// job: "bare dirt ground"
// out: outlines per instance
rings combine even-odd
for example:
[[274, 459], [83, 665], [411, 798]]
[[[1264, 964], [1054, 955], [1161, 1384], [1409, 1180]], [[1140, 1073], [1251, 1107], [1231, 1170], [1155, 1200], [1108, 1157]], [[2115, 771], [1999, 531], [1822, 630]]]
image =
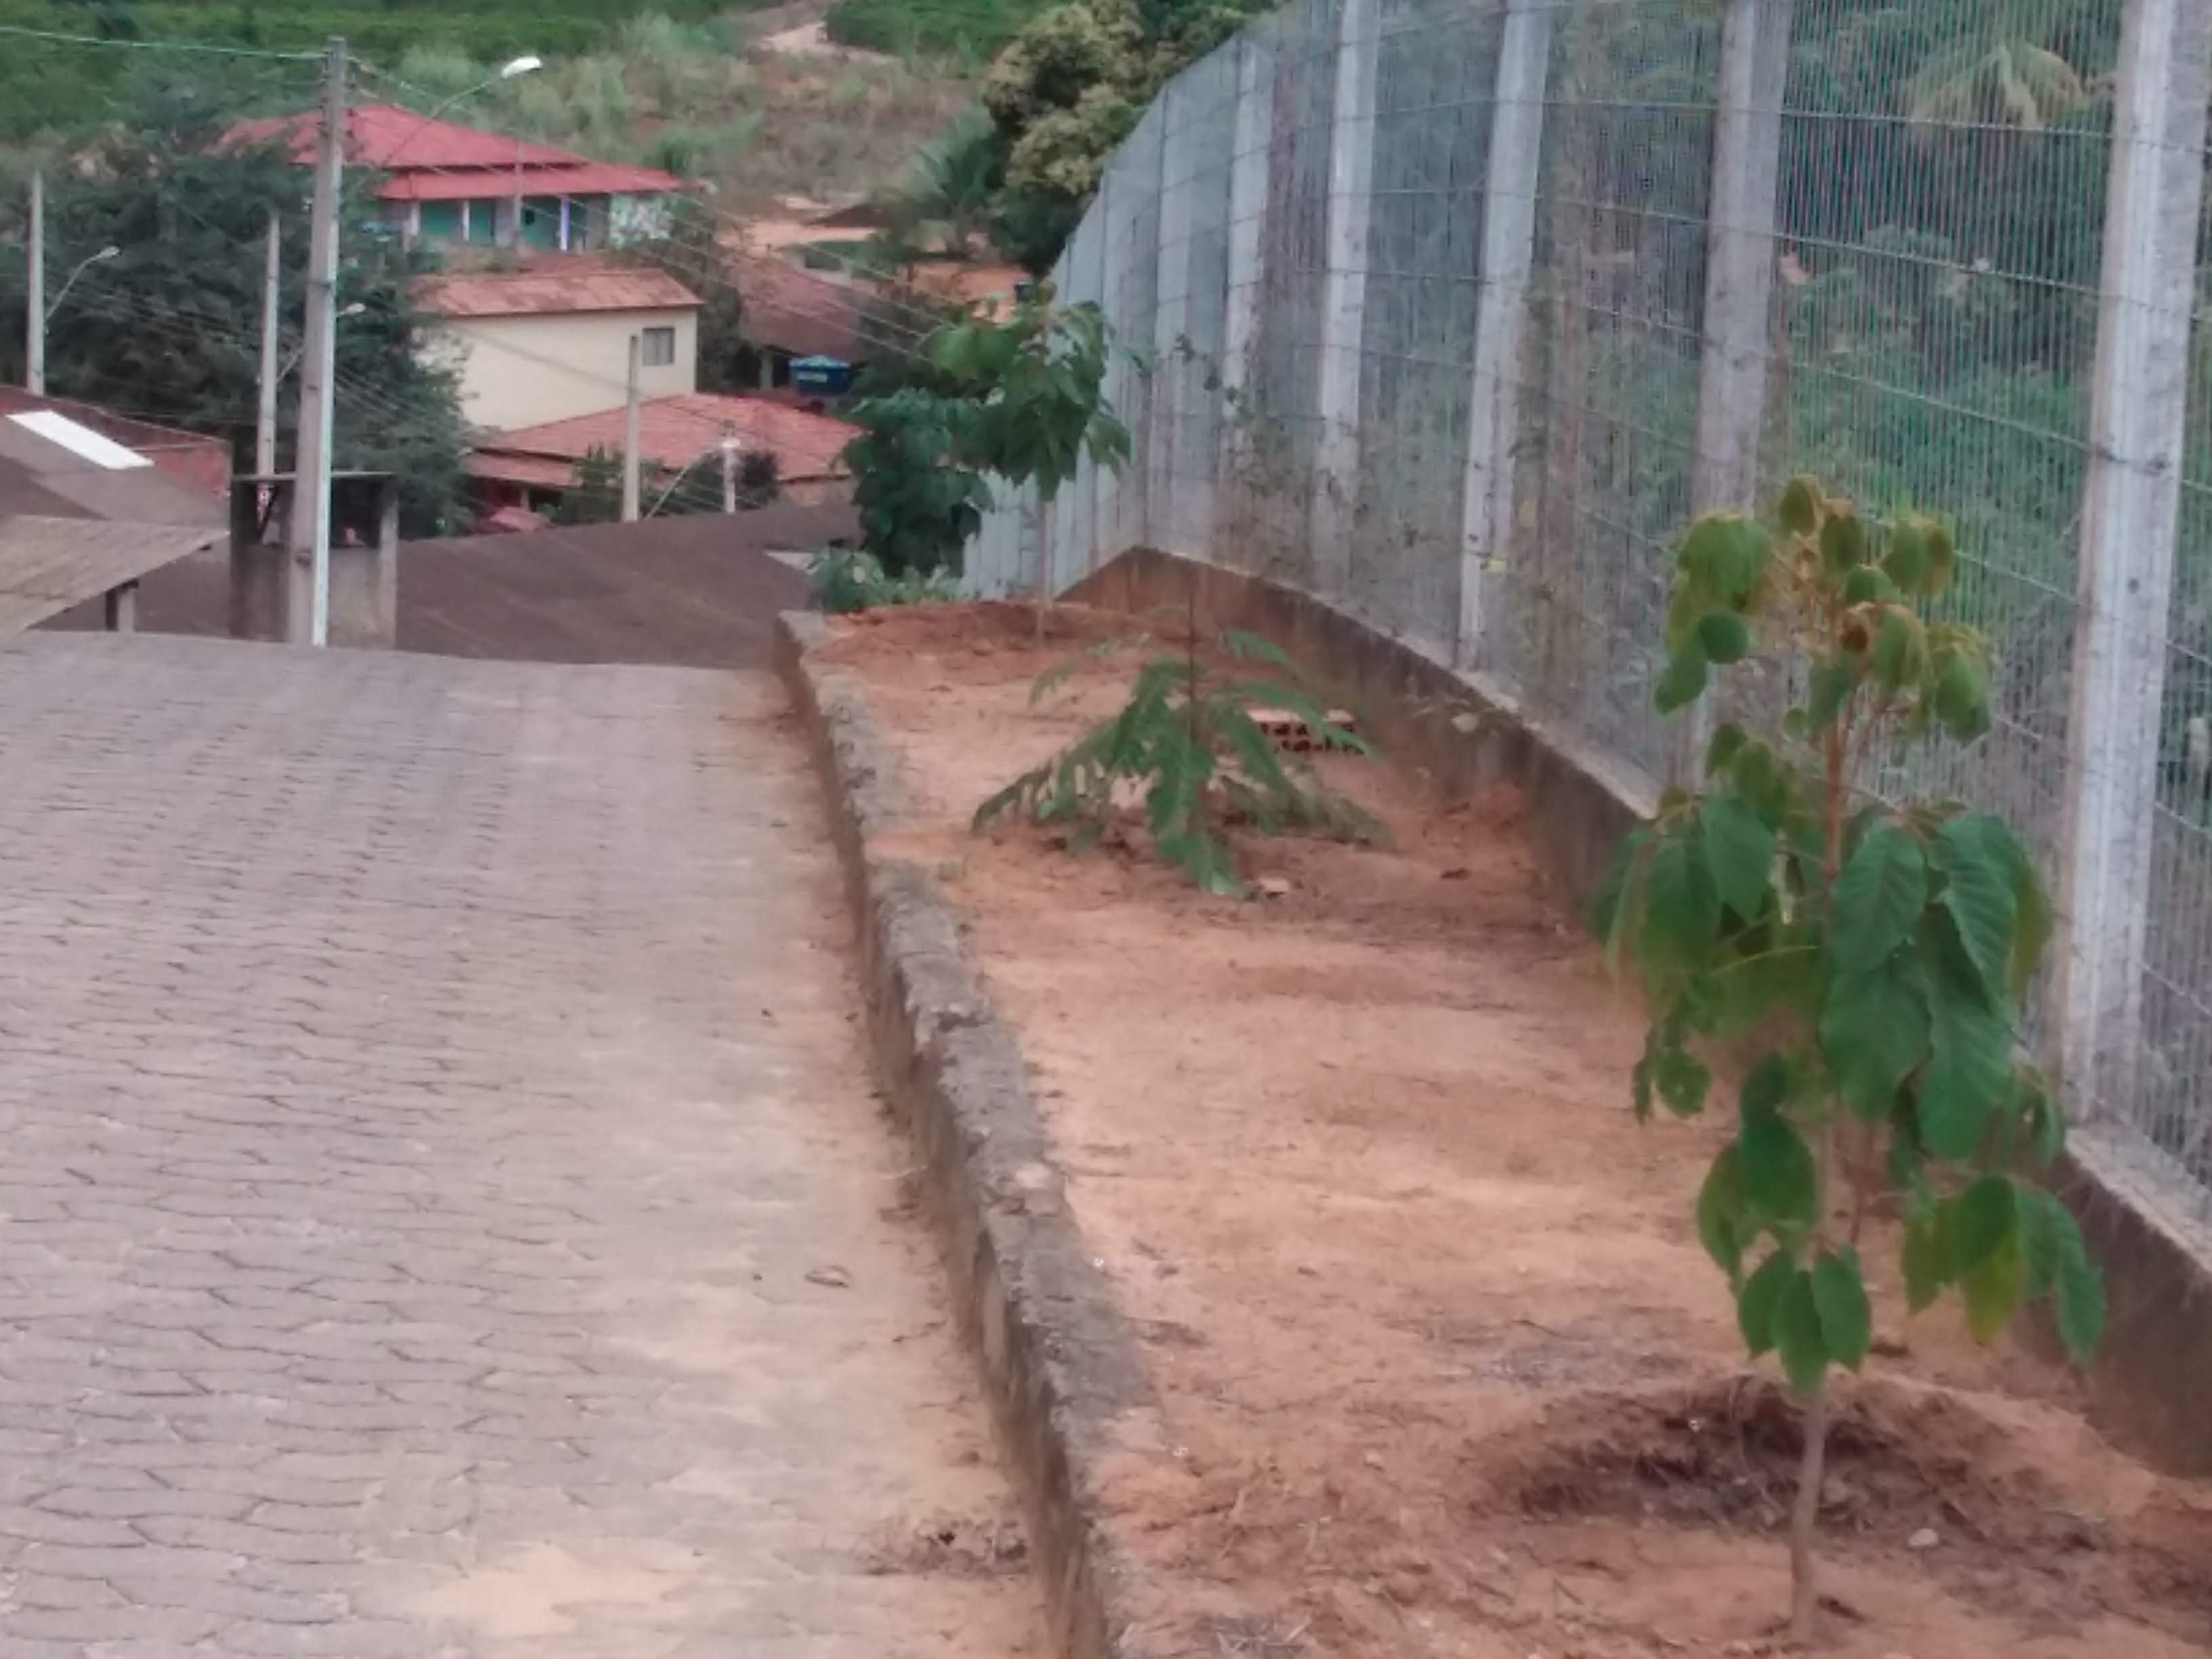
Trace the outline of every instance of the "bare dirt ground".
[[[1030, 706], [1034, 675], [1132, 624], [1064, 606], [1042, 652], [1024, 607], [958, 607], [883, 612], [845, 623], [831, 653], [861, 675], [904, 754], [918, 817], [911, 849], [936, 861], [1000, 1007], [1018, 1025], [1083, 1225], [1145, 1342], [1187, 1477], [1127, 1482], [1116, 1494], [1185, 1607], [1243, 1607], [1242, 1620], [1175, 1632], [1196, 1653], [1579, 1659], [1775, 1651], [1787, 1591], [1782, 1527], [1797, 1454], [1794, 1413], [1744, 1366], [1724, 1286], [1695, 1243], [1689, 1211], [1714, 1130], [1632, 1122], [1626, 1080], [1641, 1041], [1637, 1016], [1569, 914], [1543, 895], [1512, 793], [1447, 811], [1384, 765], [1346, 759], [1328, 774], [1389, 826], [1387, 849], [1283, 840], [1246, 843], [1247, 873], [1288, 882], [1279, 899], [1212, 899], [1123, 848], [1072, 856], [1028, 829], [969, 834], [975, 803], [1113, 706], [1127, 665], [1085, 666], [1064, 693]], [[1977, 1349], [1948, 1304], [1910, 1322], [1893, 1287], [1876, 1287], [1879, 1361], [1847, 1394], [1824, 1502], [1832, 1650], [1867, 1659], [2201, 1654], [2212, 1638], [2212, 1488], [2160, 1477], [2103, 1443], [2077, 1412], [2068, 1376], [2018, 1348]]]

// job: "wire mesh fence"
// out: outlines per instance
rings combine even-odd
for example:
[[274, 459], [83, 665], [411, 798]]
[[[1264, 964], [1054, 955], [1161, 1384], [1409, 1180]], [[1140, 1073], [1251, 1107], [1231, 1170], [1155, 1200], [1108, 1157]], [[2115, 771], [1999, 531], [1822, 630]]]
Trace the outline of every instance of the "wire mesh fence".
[[[1656, 795], [1686, 750], [1650, 702], [1673, 538], [1697, 513], [1771, 502], [1787, 477], [1811, 471], [1881, 520], [1907, 507], [1948, 518], [1963, 550], [1947, 614], [1987, 631], [1997, 647], [1994, 730], [1976, 743], [1867, 771], [1869, 789], [1949, 795], [2005, 812], [2033, 839], [2060, 888], [2061, 948], [2031, 1027], [2063, 1070], [2078, 1117], [2195, 1225], [2212, 1219], [2212, 228], [2202, 200], [2212, 18], [2185, 0], [1297, 0], [1182, 74], [1118, 154], [1057, 275], [1064, 297], [1101, 301], [1122, 340], [1152, 359], [1116, 386], [1137, 459], [1120, 477], [1083, 473], [1047, 514], [1009, 501], [969, 551], [969, 579], [985, 592], [1065, 585], [1142, 544], [1285, 582], [1455, 667]], [[1772, 705], [1755, 682], [1731, 695], [1751, 719]]]

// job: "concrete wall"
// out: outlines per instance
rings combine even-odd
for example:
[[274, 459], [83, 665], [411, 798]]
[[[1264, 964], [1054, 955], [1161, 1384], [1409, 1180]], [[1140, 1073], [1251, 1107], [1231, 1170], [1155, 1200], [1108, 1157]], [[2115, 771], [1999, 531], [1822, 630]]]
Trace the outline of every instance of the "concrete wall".
[[641, 370], [641, 393], [647, 398], [695, 392], [697, 331], [696, 310], [665, 310], [447, 319], [441, 323], [434, 350], [460, 370], [462, 415], [473, 426], [501, 430], [618, 408], [624, 403], [628, 338], [647, 327], [675, 327], [674, 362]]

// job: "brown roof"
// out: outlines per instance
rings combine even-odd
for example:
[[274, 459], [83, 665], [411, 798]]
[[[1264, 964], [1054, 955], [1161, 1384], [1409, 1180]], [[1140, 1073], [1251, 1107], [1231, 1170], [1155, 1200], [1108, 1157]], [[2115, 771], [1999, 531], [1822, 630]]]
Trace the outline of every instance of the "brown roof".
[[419, 278], [413, 286], [414, 298], [423, 310], [444, 318], [471, 318], [696, 308], [700, 298], [672, 276], [654, 267], [573, 258], [540, 261], [518, 270], [455, 272]]
[[214, 527], [93, 520], [78, 517], [48, 518], [20, 514], [0, 520], [0, 634], [19, 631], [173, 562], [206, 550], [225, 534]]
[[[640, 437], [642, 455], [665, 469], [683, 469], [719, 447], [726, 428], [733, 431], [744, 447], [773, 453], [785, 481], [842, 474], [841, 452], [860, 429], [848, 422], [752, 396], [690, 392], [646, 400], [641, 404]], [[543, 476], [518, 476], [517, 461], [541, 465], [549, 461], [571, 465], [595, 451], [618, 453], [625, 440], [626, 411], [618, 408], [500, 433], [480, 444], [469, 460], [474, 476], [552, 487]]]
[[[151, 524], [227, 526], [228, 512], [223, 498], [186, 484], [154, 465], [117, 469], [103, 466], [21, 423], [32, 411], [0, 412], [0, 522], [16, 515], [64, 519], [101, 519]], [[76, 419], [72, 410], [52, 410], [70, 419]]]
[[[725, 668], [769, 666], [776, 613], [805, 604], [805, 579], [763, 550], [812, 550], [858, 534], [852, 508], [781, 504], [738, 514], [653, 518], [633, 523], [402, 544], [399, 560], [398, 644], [404, 650], [466, 657], [537, 661], [654, 663]], [[189, 558], [153, 574], [142, 588], [137, 621], [142, 630], [222, 635], [228, 628], [227, 564], [219, 555]], [[97, 628], [99, 606], [73, 611], [60, 625]]]
[[148, 422], [76, 400], [35, 394], [16, 387], [0, 386], [0, 415], [40, 410], [56, 411], [141, 454], [169, 476], [220, 501], [227, 499], [234, 465], [228, 443], [222, 439]]

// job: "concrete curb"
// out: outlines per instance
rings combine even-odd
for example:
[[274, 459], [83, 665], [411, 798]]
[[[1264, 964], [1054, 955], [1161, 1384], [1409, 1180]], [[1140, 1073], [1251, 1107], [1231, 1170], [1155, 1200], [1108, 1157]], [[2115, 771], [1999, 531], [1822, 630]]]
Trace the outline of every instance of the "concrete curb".
[[1113, 1468], [1166, 1458], [1157, 1397], [1134, 1338], [1079, 1233], [1012, 1035], [994, 1012], [931, 872], [878, 845], [904, 817], [907, 800], [894, 753], [876, 728], [858, 684], [811, 654], [829, 635], [820, 617], [787, 612], [777, 623], [776, 659], [808, 728], [856, 919], [872, 1048], [879, 1074], [921, 1148], [960, 1313], [983, 1366], [1000, 1431], [1022, 1481], [1059, 1659], [1155, 1659], [1138, 1627], [1153, 1608], [1102, 1495]]

